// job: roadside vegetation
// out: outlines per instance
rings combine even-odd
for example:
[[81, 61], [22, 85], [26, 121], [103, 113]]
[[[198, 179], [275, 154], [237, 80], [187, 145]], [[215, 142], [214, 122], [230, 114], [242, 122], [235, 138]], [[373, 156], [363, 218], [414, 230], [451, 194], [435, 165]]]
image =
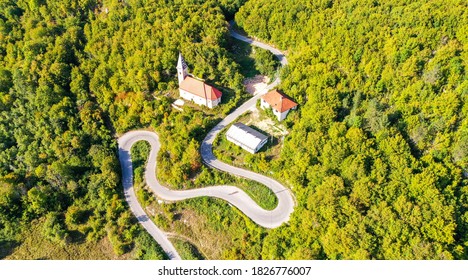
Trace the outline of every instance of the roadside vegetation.
[[183, 260], [203, 260], [205, 259], [201, 253], [199, 252], [197, 248], [193, 246], [190, 242], [177, 238], [172, 238], [171, 241]]

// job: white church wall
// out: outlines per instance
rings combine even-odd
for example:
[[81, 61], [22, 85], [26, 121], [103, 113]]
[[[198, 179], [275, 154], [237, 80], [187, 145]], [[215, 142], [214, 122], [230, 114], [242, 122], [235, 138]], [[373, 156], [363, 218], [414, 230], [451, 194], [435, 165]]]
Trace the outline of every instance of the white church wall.
[[215, 100], [209, 100], [208, 103], [208, 107], [211, 108], [216, 107], [220, 102], [221, 98], [219, 98]]
[[180, 96], [182, 98], [186, 100], [193, 101], [195, 104], [200, 105], [207, 105], [207, 103], [205, 99], [191, 93], [179, 88]]
[[187, 92], [187, 91], [180, 89], [179, 88], [180, 96], [181, 97], [184, 99], [191, 101], [193, 100], [194, 95], [191, 95], [193, 94]]

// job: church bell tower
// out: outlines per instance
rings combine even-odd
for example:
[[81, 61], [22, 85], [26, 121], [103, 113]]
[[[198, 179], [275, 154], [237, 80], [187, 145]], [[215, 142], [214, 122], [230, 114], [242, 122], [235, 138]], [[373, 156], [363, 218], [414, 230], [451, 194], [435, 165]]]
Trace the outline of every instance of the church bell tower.
[[188, 68], [186, 62], [180, 52], [179, 54], [177, 66], [176, 69], [177, 67], [178, 80], [180, 86], [181, 83], [185, 78], [188, 74]]

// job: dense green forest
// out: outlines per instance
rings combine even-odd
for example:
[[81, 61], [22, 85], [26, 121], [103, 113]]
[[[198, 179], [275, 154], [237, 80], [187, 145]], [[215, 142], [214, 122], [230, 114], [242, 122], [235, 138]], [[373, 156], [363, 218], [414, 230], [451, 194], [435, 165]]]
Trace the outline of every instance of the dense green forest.
[[[20, 1], [0, 0], [0, 257], [4, 257], [23, 242], [32, 221], [40, 221], [39, 239], [45, 238], [58, 246], [96, 242], [103, 238], [108, 238], [116, 255], [132, 251], [130, 258], [163, 258], [159, 248], [135, 222], [122, 197], [115, 133], [123, 132], [136, 127], [158, 126], [162, 121], [183, 127], [195, 117], [210, 123], [203, 113], [176, 116], [170, 112], [169, 99], [163, 95], [176, 88], [175, 67], [178, 51], [183, 52], [190, 64], [192, 73], [231, 89], [233, 97], [242, 90], [242, 75], [224, 47], [227, 43], [227, 25], [223, 12], [232, 14], [237, 1], [224, 1], [220, 4], [214, 1], [44, 1]], [[193, 126], [179, 132], [185, 140], [204, 132], [197, 121]], [[197, 142], [188, 147], [192, 157], [197, 157]], [[182, 155], [182, 143], [174, 148], [175, 157]], [[200, 164], [197, 160], [189, 168], [198, 169]], [[239, 99], [231, 98], [231, 109]], [[184, 173], [192, 170], [177, 170]]]
[[283, 71], [281, 89], [301, 103], [299, 116], [289, 122], [294, 125], [286, 141], [279, 160], [270, 163], [270, 168], [293, 185], [298, 203], [289, 227], [278, 228], [264, 239], [262, 258], [391, 259], [447, 259], [468, 257], [468, 188], [467, 183], [468, 161], [468, 78], [468, 23], [467, 2], [462, 0], [410, 1], [401, 0], [383, 1], [323, 1], [260, 0], [247, 2], [236, 15], [237, 24], [249, 34], [288, 50], [289, 67]]
[[[162, 146], [158, 159], [158, 177], [169, 186], [182, 189], [222, 183], [249, 184], [203, 166], [198, 152], [200, 140], [216, 122], [246, 98], [242, 83], [244, 70], [233, 53], [227, 21], [233, 17], [248, 34], [269, 42], [287, 51], [289, 66], [282, 71], [281, 89], [300, 103], [299, 110], [285, 121], [290, 132], [277, 159], [267, 162], [252, 157], [253, 170], [266, 170], [292, 187], [298, 203], [289, 224], [273, 230], [260, 228], [223, 201], [203, 198], [172, 204], [158, 205], [150, 193], [141, 192], [156, 211], [155, 221], [165, 230], [187, 236], [196, 243], [180, 245], [190, 251], [201, 251], [205, 257], [232, 259], [468, 259], [468, 129], [467, 112], [468, 15], [465, 1], [403, 1], [343, 1], [147, 0], [110, 1], [88, 0], [0, 0], [0, 257], [33, 258], [117, 258], [160, 259], [165, 257], [158, 246], [134, 220], [122, 196], [116, 137], [129, 129], [150, 128], [159, 132]], [[187, 107], [181, 112], [170, 109], [171, 97], [177, 95], [176, 61], [179, 50], [185, 55], [190, 72], [223, 89], [223, 105], [213, 110]], [[16, 253], [26, 246], [35, 246], [55, 252], [76, 246], [76, 251], [45, 255]], [[260, 50], [256, 59], [259, 72], [272, 73], [271, 55]], [[84, 251], [105, 251], [105, 241], [112, 245], [111, 253], [85, 255]]]

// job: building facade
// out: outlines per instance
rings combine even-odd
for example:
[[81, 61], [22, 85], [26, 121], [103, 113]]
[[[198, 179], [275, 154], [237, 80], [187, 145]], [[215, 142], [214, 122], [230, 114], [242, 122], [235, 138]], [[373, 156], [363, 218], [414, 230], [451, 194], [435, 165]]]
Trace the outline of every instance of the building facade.
[[288, 114], [290, 110], [296, 109], [298, 104], [293, 101], [288, 97], [275, 89], [262, 96], [260, 105], [262, 109], [267, 109], [271, 108], [274, 114], [277, 118], [280, 121], [284, 120]]

